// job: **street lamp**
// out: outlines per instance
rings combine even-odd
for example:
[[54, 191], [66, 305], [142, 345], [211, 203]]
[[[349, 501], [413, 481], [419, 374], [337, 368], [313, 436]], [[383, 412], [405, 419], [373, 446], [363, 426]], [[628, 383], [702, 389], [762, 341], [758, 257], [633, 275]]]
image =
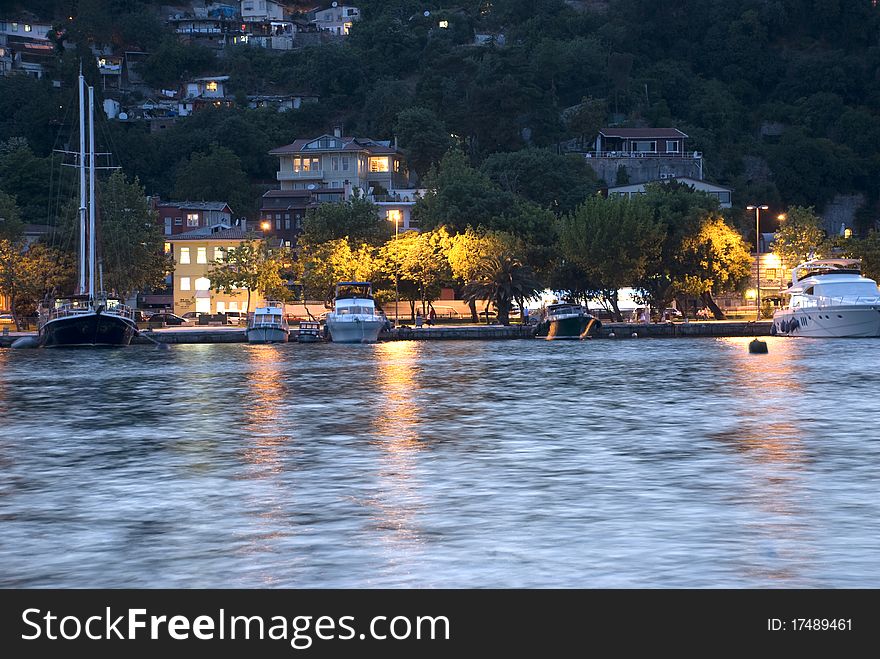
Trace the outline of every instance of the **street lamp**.
[[[395, 225], [395, 242], [397, 241], [399, 228], [399, 224], [401, 217], [401, 210], [392, 209], [387, 211], [387, 219], [390, 221], [394, 221]], [[395, 292], [396, 296], [395, 309], [395, 327], [399, 322], [399, 276], [396, 270], [395, 275]]]
[[766, 210], [770, 207], [766, 205], [748, 205], [746, 210], [754, 210], [756, 218], [756, 301], [757, 309], [756, 320], [760, 321], [761, 317], [760, 273], [760, 256], [761, 252], [760, 247], [760, 210]]
[[271, 228], [271, 222], [265, 220], [261, 222], [261, 229], [265, 232], [269, 231]]

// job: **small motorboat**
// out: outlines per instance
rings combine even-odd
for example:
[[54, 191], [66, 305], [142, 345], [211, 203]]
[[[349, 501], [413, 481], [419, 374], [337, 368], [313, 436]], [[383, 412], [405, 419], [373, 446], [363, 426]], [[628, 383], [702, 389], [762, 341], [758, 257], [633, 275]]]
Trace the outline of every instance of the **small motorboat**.
[[258, 307], [253, 315], [249, 320], [246, 332], [249, 343], [265, 343], [288, 342], [290, 330], [283, 312], [283, 304], [279, 302], [267, 302], [266, 306]]
[[313, 343], [323, 341], [323, 334], [321, 324], [315, 321], [301, 321], [299, 325], [296, 337], [297, 342], [302, 343]]

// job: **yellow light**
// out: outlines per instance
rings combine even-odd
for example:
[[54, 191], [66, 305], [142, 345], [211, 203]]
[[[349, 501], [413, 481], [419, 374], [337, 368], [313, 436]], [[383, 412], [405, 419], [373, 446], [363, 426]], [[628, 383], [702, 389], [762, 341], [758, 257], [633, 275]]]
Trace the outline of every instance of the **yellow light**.
[[787, 215], [785, 213], [781, 213], [777, 215], [777, 220], [781, 221], [785, 221], [787, 219]]
[[271, 223], [267, 221], [262, 221], [261, 226], [262, 230], [267, 231], [271, 228]]
[[756, 299], [757, 295], [756, 289], [751, 288], [745, 291], [745, 298], [749, 300], [753, 300]]
[[852, 229], [848, 228], [845, 228], [844, 231], [844, 238], [851, 238], [852, 236]]
[[444, 29], [448, 28], [449, 23], [448, 22], [447, 20], [443, 20], [439, 21], [439, 27]]
[[387, 210], [387, 220], [394, 222], [400, 222], [402, 218], [402, 214], [400, 210]]
[[778, 268], [781, 266], [781, 262], [777, 254], [771, 252], [771, 253], [767, 254], [765, 262], [766, 266], [772, 268]]

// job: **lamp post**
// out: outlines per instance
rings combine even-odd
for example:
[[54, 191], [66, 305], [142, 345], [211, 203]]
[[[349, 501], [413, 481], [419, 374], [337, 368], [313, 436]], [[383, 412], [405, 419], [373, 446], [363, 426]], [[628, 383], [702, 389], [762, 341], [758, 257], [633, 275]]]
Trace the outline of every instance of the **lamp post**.
[[760, 210], [768, 210], [769, 206], [765, 205], [748, 205], [746, 210], [754, 210], [756, 219], [756, 303], [757, 309], [756, 316], [756, 320], [760, 322], [761, 316], [761, 305], [760, 282], [760, 256], [761, 252], [760, 247]]
[[[401, 210], [389, 210], [387, 213], [387, 220], [393, 220], [395, 224], [395, 242], [397, 241], [399, 228], [399, 223], [401, 214]], [[396, 296], [395, 307], [395, 328], [399, 322], [399, 275], [397, 271], [395, 273], [395, 292]]]

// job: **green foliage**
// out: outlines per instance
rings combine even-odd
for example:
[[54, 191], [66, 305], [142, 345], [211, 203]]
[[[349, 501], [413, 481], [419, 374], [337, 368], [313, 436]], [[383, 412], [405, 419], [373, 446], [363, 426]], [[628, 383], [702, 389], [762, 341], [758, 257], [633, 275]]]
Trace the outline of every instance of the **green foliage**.
[[254, 201], [249, 182], [242, 168], [240, 158], [231, 150], [225, 147], [212, 145], [208, 153], [198, 152], [193, 153], [189, 160], [181, 164], [178, 169], [173, 193], [176, 199], [198, 201], [226, 201], [236, 215], [252, 215], [254, 211]]
[[10, 311], [16, 320], [17, 327], [19, 317], [34, 315], [38, 304], [47, 296], [59, 291], [69, 290], [74, 269], [70, 258], [62, 252], [38, 243], [27, 248], [22, 240], [14, 241], [0, 238], [0, 292], [10, 298]]
[[869, 232], [865, 238], [861, 239], [850, 239], [849, 252], [851, 256], [861, 259], [862, 274], [865, 276], [880, 282], [880, 232], [874, 230]]
[[322, 300], [328, 304], [333, 298], [335, 286], [339, 281], [372, 281], [377, 269], [375, 248], [366, 244], [357, 245], [353, 248], [346, 239], [340, 238], [316, 243], [306, 239], [300, 241], [298, 257], [295, 264], [297, 279], [302, 289], [304, 300]]
[[174, 87], [185, 78], [206, 72], [214, 65], [214, 55], [209, 49], [198, 45], [187, 45], [180, 43], [176, 37], [169, 35], [156, 46], [154, 41], [150, 54], [142, 66], [141, 72], [145, 81], [156, 88], [169, 87]]
[[648, 266], [657, 258], [664, 235], [662, 225], [653, 218], [650, 206], [641, 198], [630, 199], [625, 197], [609, 198], [595, 196], [590, 198], [573, 213], [562, 218], [559, 224], [560, 250], [565, 259], [581, 266], [589, 279], [602, 290], [620, 321], [620, 314], [617, 308], [617, 290], [630, 285], [645, 276]]
[[252, 293], [258, 291], [267, 299], [285, 300], [291, 297], [282, 274], [290, 271], [292, 257], [286, 248], [272, 248], [267, 240], [245, 240], [238, 247], [225, 250], [223, 259], [217, 261], [208, 273], [212, 290], [234, 294], [244, 288], [247, 292], [245, 311], [249, 313]]
[[173, 269], [173, 265], [163, 250], [164, 237], [154, 212], [150, 210], [145, 191], [137, 178], [128, 183], [122, 170], [116, 170], [100, 189], [100, 234], [104, 289], [123, 296], [160, 286], [166, 275]]
[[15, 197], [11, 196], [0, 190], [0, 238], [12, 241], [18, 240], [21, 236], [24, 227], [21, 218]]
[[823, 244], [825, 239], [825, 234], [822, 228], [821, 220], [815, 213], [813, 207], [793, 206], [787, 210], [785, 220], [775, 234], [772, 250], [780, 259], [786, 269], [790, 269], [807, 260], [824, 256]]
[[314, 244], [340, 239], [347, 239], [352, 245], [364, 242], [378, 244], [386, 240], [394, 231], [394, 224], [379, 217], [376, 205], [363, 199], [355, 197], [349, 201], [332, 203], [325, 203], [307, 211], [303, 226], [303, 239]]
[[749, 249], [742, 236], [726, 223], [723, 217], [708, 215], [703, 220], [698, 231], [686, 237], [683, 241], [679, 257], [683, 265], [681, 279], [676, 282], [677, 292], [701, 298], [704, 294], [717, 295], [724, 293], [744, 290], [751, 274], [752, 260]]
[[498, 322], [503, 325], [509, 325], [509, 313], [514, 301], [523, 307], [525, 300], [537, 298], [543, 289], [543, 285], [537, 278], [530, 267], [509, 251], [485, 258], [478, 263], [473, 280], [464, 289], [465, 298], [470, 301], [485, 300], [495, 304]]
[[481, 171], [502, 189], [558, 214], [571, 212], [598, 189], [598, 183], [594, 172], [582, 157], [574, 155], [559, 155], [545, 149], [524, 149], [516, 152], [492, 154], [482, 165]]
[[433, 111], [419, 107], [413, 107], [401, 111], [397, 116], [393, 130], [399, 141], [399, 145], [405, 154], [410, 168], [420, 176], [424, 176], [431, 166], [439, 162], [452, 145], [452, 141], [446, 128]]
[[26, 223], [46, 224], [51, 201], [50, 177], [51, 159], [36, 156], [24, 140], [19, 138], [14, 138], [0, 145], [0, 190], [14, 196], [20, 212], [20, 218]]

